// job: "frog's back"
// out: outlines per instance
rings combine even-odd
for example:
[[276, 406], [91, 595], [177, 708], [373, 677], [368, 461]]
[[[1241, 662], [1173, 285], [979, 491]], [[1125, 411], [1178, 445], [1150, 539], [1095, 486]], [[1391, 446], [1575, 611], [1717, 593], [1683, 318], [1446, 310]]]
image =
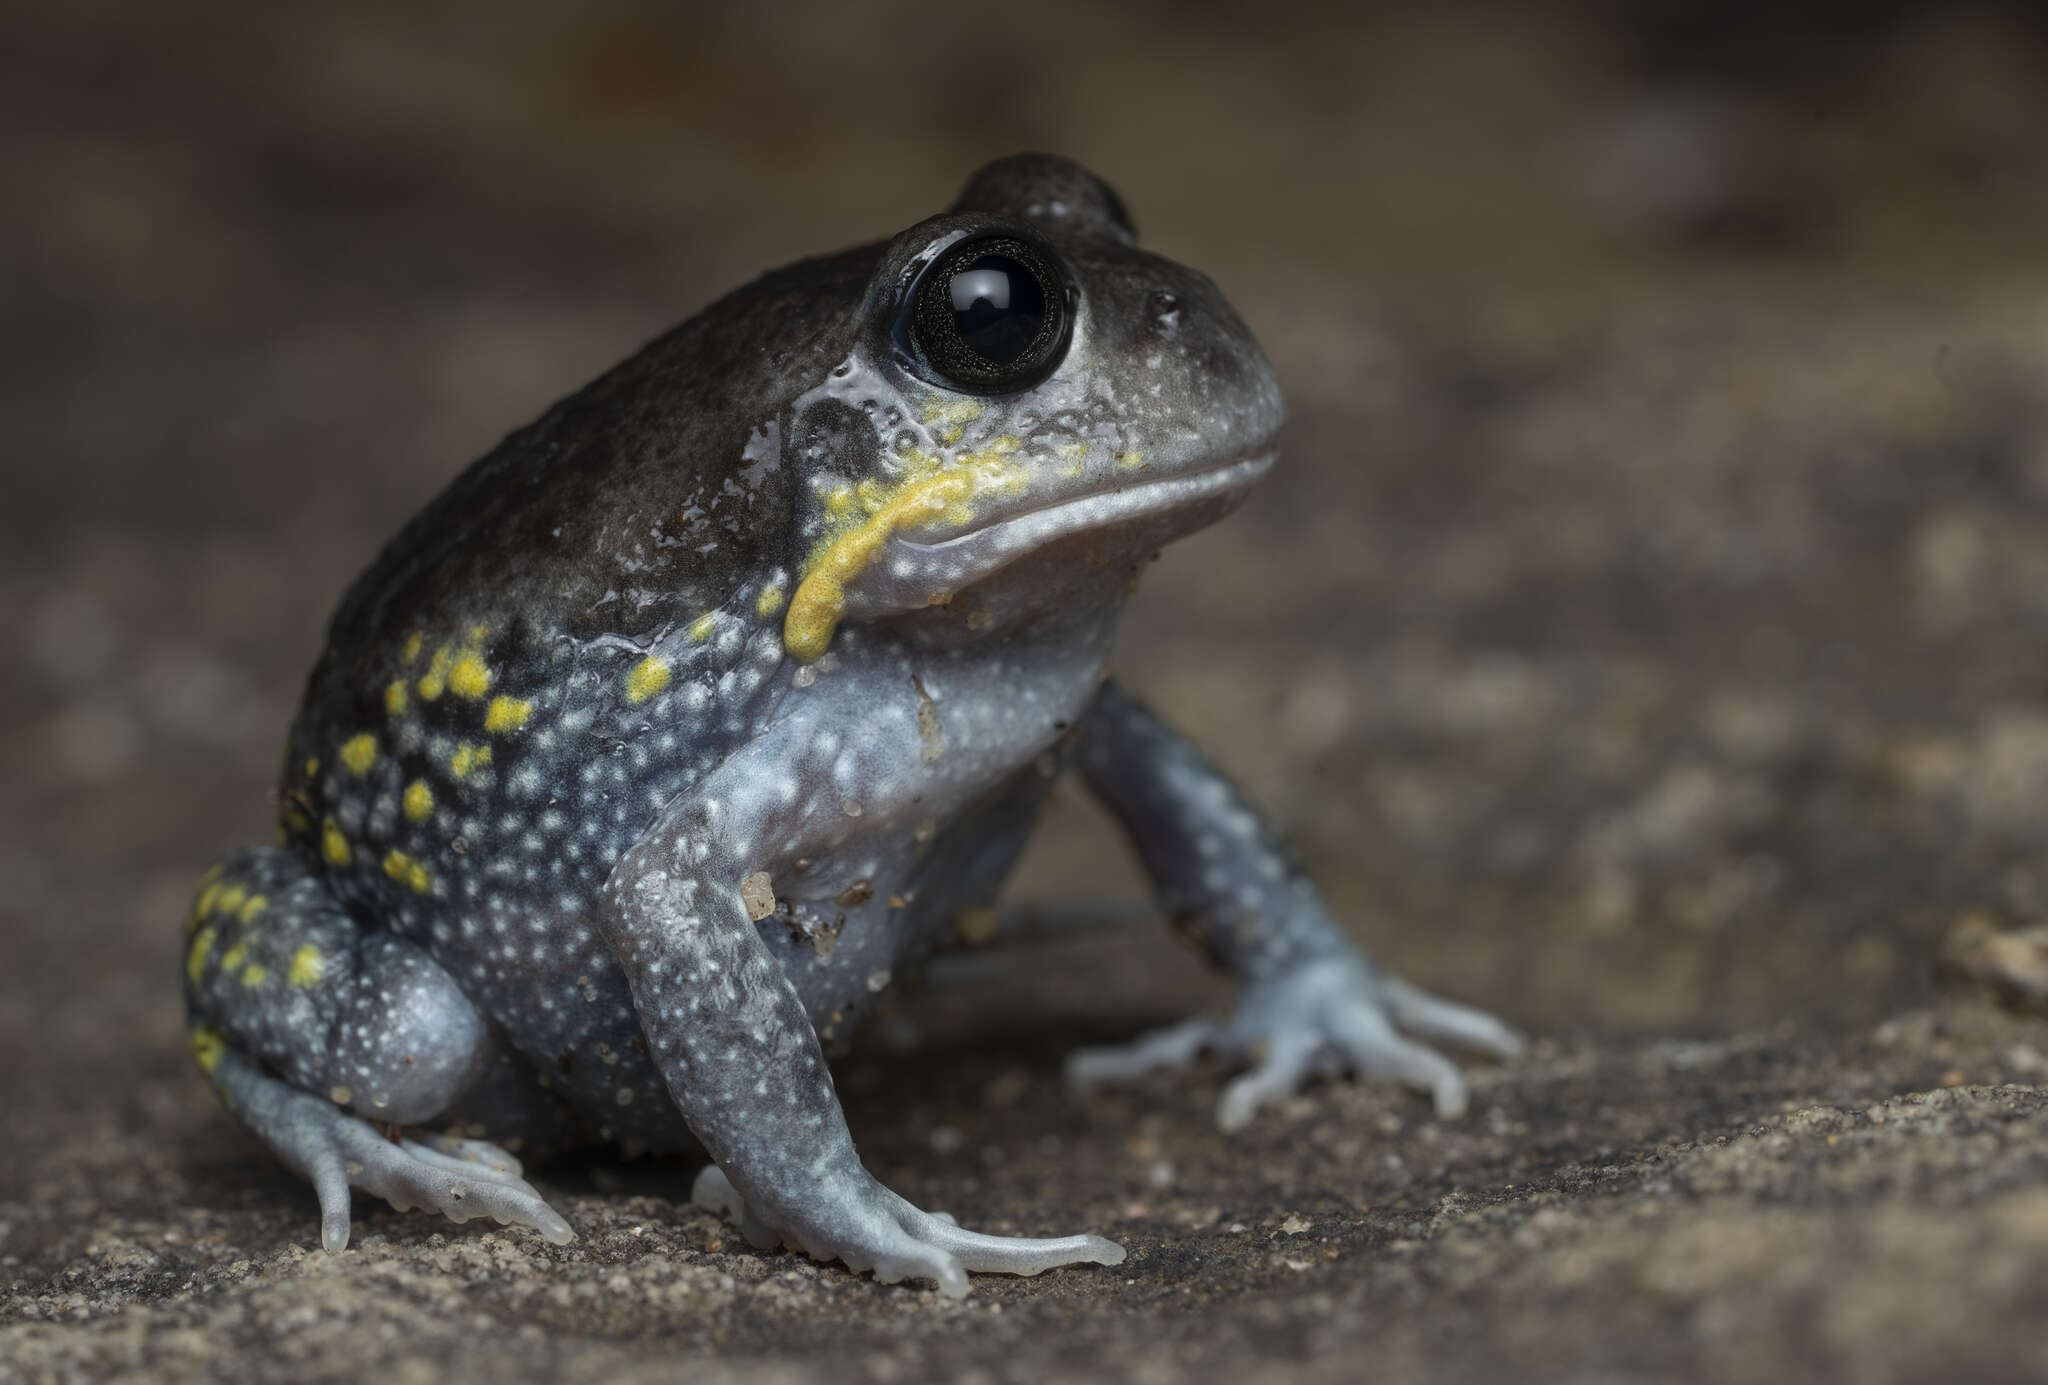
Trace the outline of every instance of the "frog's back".
[[419, 938], [480, 1000], [525, 975], [537, 999], [582, 946], [580, 917], [606, 874], [668, 800], [714, 764], [772, 705], [783, 655], [777, 613], [788, 587], [794, 478], [782, 467], [776, 421], [787, 401], [824, 376], [847, 347], [850, 315], [876, 253], [863, 249], [778, 271], [722, 300], [516, 432], [460, 476], [388, 545], [342, 601], [290, 738], [281, 791], [282, 834], [361, 922]]

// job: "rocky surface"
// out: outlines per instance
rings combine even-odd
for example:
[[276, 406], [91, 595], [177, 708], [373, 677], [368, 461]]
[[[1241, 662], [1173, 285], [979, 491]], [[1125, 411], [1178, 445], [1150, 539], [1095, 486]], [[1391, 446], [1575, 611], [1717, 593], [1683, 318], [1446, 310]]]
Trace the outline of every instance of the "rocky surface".
[[[0, 508], [0, 927], [0, 1380], [1341, 1380], [2036, 1380], [2048, 1369], [2048, 1022], [2037, 1013], [2048, 876], [2048, 85], [2040, 33], [2014, 10], [1865, 5], [1818, 27], [1739, 5], [1709, 32], [1658, 6], [1626, 28], [1562, 6], [1420, 7], [1354, 23], [1332, 10], [1046, 6], [951, 16], [819, 6], [697, 20], [621, 3], [539, 12], [254, 6], [184, 23], [158, 7], [79, 6], [4, 21], [7, 309], [0, 322], [8, 502]], [[268, 836], [270, 770], [328, 607], [381, 539], [470, 456], [642, 339], [769, 263], [887, 232], [937, 206], [981, 158], [1029, 145], [1074, 152], [1116, 180], [1153, 243], [1214, 273], [1270, 347], [1294, 406], [1285, 466], [1240, 516], [1164, 556], [1132, 612], [1122, 671], [1219, 756], [1288, 831], [1366, 947], [1415, 980], [1498, 1011], [1539, 1038], [1528, 1060], [1476, 1073], [1473, 1113], [1452, 1124], [1386, 1087], [1319, 1086], [1239, 1138], [1213, 1130], [1219, 1074], [1075, 1099], [1055, 1081], [1061, 1052], [1226, 999], [1147, 917], [1140, 884], [1079, 794], [1062, 796], [1017, 886], [1023, 941], [945, 962], [840, 1075], [870, 1165], [908, 1196], [994, 1230], [1106, 1232], [1133, 1250], [1120, 1269], [978, 1281], [964, 1303], [749, 1249], [686, 1199], [688, 1169], [572, 1160], [538, 1174], [581, 1236], [573, 1246], [362, 1205], [351, 1252], [319, 1254], [311, 1197], [227, 1122], [182, 1057], [174, 964], [190, 881], [220, 849]]]

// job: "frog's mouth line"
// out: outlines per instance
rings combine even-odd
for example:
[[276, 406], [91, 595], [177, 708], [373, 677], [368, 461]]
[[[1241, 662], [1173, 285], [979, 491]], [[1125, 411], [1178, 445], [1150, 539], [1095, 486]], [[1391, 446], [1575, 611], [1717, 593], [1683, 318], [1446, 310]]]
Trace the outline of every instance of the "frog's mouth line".
[[884, 556], [847, 597], [850, 613], [903, 609], [938, 602], [1050, 542], [1078, 533], [1154, 516], [1200, 502], [1241, 493], [1271, 468], [1278, 450], [1269, 448], [1205, 469], [1088, 492], [997, 517], [955, 534], [922, 541], [896, 533], [889, 538]]

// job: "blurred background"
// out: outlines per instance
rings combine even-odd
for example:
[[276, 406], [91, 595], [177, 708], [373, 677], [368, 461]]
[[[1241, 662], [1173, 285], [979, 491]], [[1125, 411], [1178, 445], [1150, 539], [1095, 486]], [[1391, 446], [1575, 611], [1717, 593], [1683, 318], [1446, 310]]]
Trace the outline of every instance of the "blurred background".
[[[1214, 1331], [1314, 1342], [1322, 1303], [1362, 1293], [1358, 1332], [1405, 1332], [1411, 1262], [1471, 1313], [1405, 1340], [1421, 1360], [1628, 1329], [1651, 1361], [1680, 1316], [1770, 1377], [1808, 1326], [1818, 1264], [1869, 1268], [1830, 1300], [1830, 1360], [1890, 1361], [1875, 1343], [1923, 1302], [1930, 1236], [1961, 1305], [1922, 1347], [1932, 1363], [2048, 1311], [2035, 1295], [2048, 1206], [1988, 1203], [1956, 1224], [1870, 1220], [1852, 1194], [1769, 1164], [1754, 1186], [1848, 1208], [1836, 1221], [1776, 1222], [1738, 1194], [1676, 1242], [1581, 1170], [1640, 1156], [1644, 1188], [1674, 1186], [1662, 1153], [1818, 1099], [1845, 1109], [1946, 1084], [1985, 1083], [1989, 1129], [2048, 1067], [2039, 1028], [1958, 1048], [1923, 1017], [1944, 939], [2048, 924], [2048, 34], [2034, 6], [1957, 3], [1078, 4], [226, 3], [190, 7], [69, 0], [0, 16], [0, 871], [0, 1273], [23, 1286], [0, 1321], [163, 1300], [150, 1337], [15, 1338], [62, 1352], [185, 1350], [199, 1295], [243, 1283], [257, 1365], [301, 1327], [346, 1359], [381, 1314], [387, 1353], [436, 1297], [451, 1362], [483, 1300], [430, 1267], [395, 1297], [379, 1254], [331, 1264], [292, 1298], [310, 1204], [213, 1105], [183, 1056], [175, 965], [192, 881], [217, 853], [271, 836], [273, 774], [300, 686], [341, 589], [406, 517], [501, 435], [715, 296], [778, 263], [885, 236], [943, 207], [983, 160], [1032, 147], [1075, 155], [1119, 187], [1149, 244], [1216, 277], [1270, 350], [1292, 404], [1282, 466], [1234, 519], [1166, 553], [1130, 612], [1120, 672], [1212, 751], [1287, 834], [1364, 946], [1406, 975], [1546, 1036], [1538, 1062], [1444, 1134], [1386, 1088], [1324, 1089], [1249, 1144], [1214, 1140], [1205, 1085], [1077, 1108], [1053, 1089], [1058, 1050], [1222, 997], [1151, 918], [1140, 879], [1078, 791], [1061, 796], [1012, 894], [1056, 923], [1016, 981], [976, 972], [1012, 1047], [957, 1049], [906, 1087], [885, 1064], [847, 1077], [864, 1149], [962, 1213], [1121, 1228], [1153, 1251], [1147, 1287], [1207, 1264]], [[572, 1205], [590, 1249], [504, 1269], [481, 1325], [532, 1332], [533, 1304], [617, 1263], [647, 1277], [642, 1331], [685, 1330], [666, 1295], [710, 1272], [807, 1284], [812, 1298], [749, 1297], [763, 1351], [813, 1322], [938, 1305], [719, 1248], [668, 1187], [659, 1203], [587, 1196]], [[1584, 1256], [1500, 1277], [1436, 1230], [1518, 1188], [1493, 1245], [1543, 1248], [1581, 1192], [1601, 1206], [1608, 1298], [1586, 1298]], [[1344, 1197], [1368, 1274], [1340, 1265], [1297, 1294], [1297, 1208]], [[364, 1244], [513, 1257], [524, 1245], [383, 1214]], [[1869, 1187], [1918, 1187], [1946, 1149], [1980, 1190], [1986, 1137], [1900, 1145]], [[1271, 1231], [1280, 1259], [1170, 1258], [1232, 1217]], [[1019, 1315], [1036, 1353], [1102, 1340]], [[1050, 1312], [1097, 1281], [1058, 1275], [1030, 1287]], [[1970, 1277], [1980, 1248], [2010, 1233], [2017, 1257]], [[2021, 1154], [1998, 1187], [2038, 1187], [2037, 1154]], [[594, 1306], [569, 1327], [602, 1341], [615, 1322]], [[1677, 1184], [1725, 1190], [1720, 1163]]]
[[[46, 1055], [9, 1076], [45, 1098], [177, 1068], [177, 929], [195, 873], [225, 847], [270, 838], [270, 781], [298, 689], [340, 590], [403, 519], [506, 431], [723, 291], [778, 263], [886, 235], [943, 207], [982, 160], [1029, 147], [1073, 154], [1120, 188], [1150, 246], [1213, 274], [1268, 346], [1293, 408], [1282, 466], [1240, 516], [1168, 553], [1132, 610], [1119, 666], [1278, 820], [1376, 957], [1540, 1033], [1689, 1034], [1866, 1024], [1926, 996], [1938, 941], [1957, 919], [2048, 920], [2048, 30], [2026, 5], [1934, 4], [913, 5], [214, 4], [201, 13], [91, 2], [9, 9], [0, 38], [0, 170], [4, 170], [0, 765], [0, 1049]], [[1158, 956], [1139, 881], [1077, 793], [1061, 799], [1016, 893], [1118, 912]]]

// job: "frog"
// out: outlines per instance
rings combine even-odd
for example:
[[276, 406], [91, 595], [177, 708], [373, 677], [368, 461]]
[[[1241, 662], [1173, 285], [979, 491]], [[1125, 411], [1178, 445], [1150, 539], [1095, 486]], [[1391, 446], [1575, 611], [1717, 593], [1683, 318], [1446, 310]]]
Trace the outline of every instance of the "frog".
[[1110, 184], [1066, 158], [1028, 153], [981, 167], [949, 208], [884, 241], [779, 268], [726, 296], [544, 412], [462, 472], [387, 543], [339, 602], [286, 743], [275, 843], [231, 852], [206, 872], [186, 922], [181, 969], [190, 1053], [228, 1111], [316, 1194], [324, 1249], [348, 1247], [353, 1191], [461, 1221], [484, 1216], [561, 1244], [575, 1237], [521, 1163], [591, 1144], [706, 1161], [691, 1197], [735, 1221], [748, 1242], [964, 1295], [971, 1275], [1121, 1263], [1125, 1248], [1101, 1235], [1008, 1236], [979, 1233], [897, 1195], [862, 1164], [829, 1065], [880, 997], [996, 898], [1058, 779], [1075, 774], [1126, 833], [1178, 935], [1241, 983], [1236, 1011], [1074, 1053], [1065, 1074], [1078, 1089], [1216, 1059], [1231, 1071], [1216, 1116], [1231, 1131], [1315, 1077], [1355, 1072], [1426, 1091], [1446, 1118], [1468, 1103], [1453, 1047], [1507, 1059], [1522, 1042], [1507, 1024], [1381, 972], [1351, 942], [1279, 835], [1215, 765], [1108, 673], [1117, 621], [1150, 558], [1229, 513], [1274, 465], [1284, 409], [1275, 370], [1212, 280], [1146, 249]]

